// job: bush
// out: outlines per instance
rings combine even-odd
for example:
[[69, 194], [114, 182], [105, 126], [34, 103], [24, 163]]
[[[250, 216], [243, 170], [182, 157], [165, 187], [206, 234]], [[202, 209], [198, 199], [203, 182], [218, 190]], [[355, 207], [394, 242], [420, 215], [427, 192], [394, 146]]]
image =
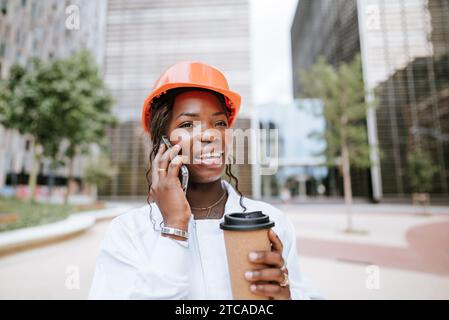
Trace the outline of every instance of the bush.
[[46, 224], [66, 219], [72, 211], [72, 207], [68, 205], [50, 204], [44, 204], [33, 202], [25, 202], [13, 197], [0, 197], [0, 232]]

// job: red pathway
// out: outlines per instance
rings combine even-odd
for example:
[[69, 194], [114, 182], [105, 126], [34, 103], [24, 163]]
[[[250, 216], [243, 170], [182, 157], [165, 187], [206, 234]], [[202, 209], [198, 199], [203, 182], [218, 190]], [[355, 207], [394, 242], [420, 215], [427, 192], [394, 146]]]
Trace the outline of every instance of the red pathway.
[[338, 241], [322, 240], [298, 237], [297, 244], [300, 255], [334, 259], [364, 264], [371, 264], [382, 266], [436, 274], [439, 275], [449, 276], [449, 222], [437, 222], [423, 225], [412, 228], [406, 233], [406, 238], [408, 245], [406, 248], [400, 248], [388, 246], [344, 242]]

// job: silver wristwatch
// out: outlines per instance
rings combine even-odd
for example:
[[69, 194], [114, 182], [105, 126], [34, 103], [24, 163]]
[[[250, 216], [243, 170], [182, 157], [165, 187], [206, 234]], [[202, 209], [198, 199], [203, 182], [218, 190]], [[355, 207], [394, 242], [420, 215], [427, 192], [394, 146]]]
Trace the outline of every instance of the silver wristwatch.
[[190, 234], [186, 231], [180, 229], [169, 227], [162, 226], [161, 229], [161, 233], [163, 234], [174, 235], [182, 237], [186, 239], [188, 239], [189, 235]]

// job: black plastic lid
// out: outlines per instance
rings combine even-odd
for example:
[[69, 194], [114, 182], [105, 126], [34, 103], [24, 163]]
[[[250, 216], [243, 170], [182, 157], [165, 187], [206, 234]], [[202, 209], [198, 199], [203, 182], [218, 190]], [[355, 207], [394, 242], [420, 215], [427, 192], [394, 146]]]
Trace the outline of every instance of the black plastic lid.
[[265, 215], [260, 211], [254, 211], [256, 212], [240, 213], [232, 213], [224, 215], [224, 222], [220, 223], [220, 228], [224, 230], [241, 231], [248, 231], [264, 229], [268, 229], [274, 226], [275, 224], [274, 222], [269, 220], [269, 216]]

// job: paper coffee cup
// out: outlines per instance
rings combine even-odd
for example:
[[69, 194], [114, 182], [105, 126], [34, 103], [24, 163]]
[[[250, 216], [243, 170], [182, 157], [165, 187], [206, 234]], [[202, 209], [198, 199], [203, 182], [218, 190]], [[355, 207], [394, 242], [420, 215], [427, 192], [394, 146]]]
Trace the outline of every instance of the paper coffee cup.
[[263, 265], [250, 262], [248, 256], [251, 251], [271, 251], [271, 244], [268, 235], [269, 229], [274, 226], [274, 222], [269, 220], [269, 217], [259, 211], [244, 213], [232, 213], [224, 215], [224, 222], [220, 223], [220, 228], [224, 230], [224, 237], [233, 296], [234, 300], [267, 300], [267, 297], [259, 296], [251, 292], [249, 288], [251, 284], [244, 276], [245, 271], [257, 270], [268, 267]]

